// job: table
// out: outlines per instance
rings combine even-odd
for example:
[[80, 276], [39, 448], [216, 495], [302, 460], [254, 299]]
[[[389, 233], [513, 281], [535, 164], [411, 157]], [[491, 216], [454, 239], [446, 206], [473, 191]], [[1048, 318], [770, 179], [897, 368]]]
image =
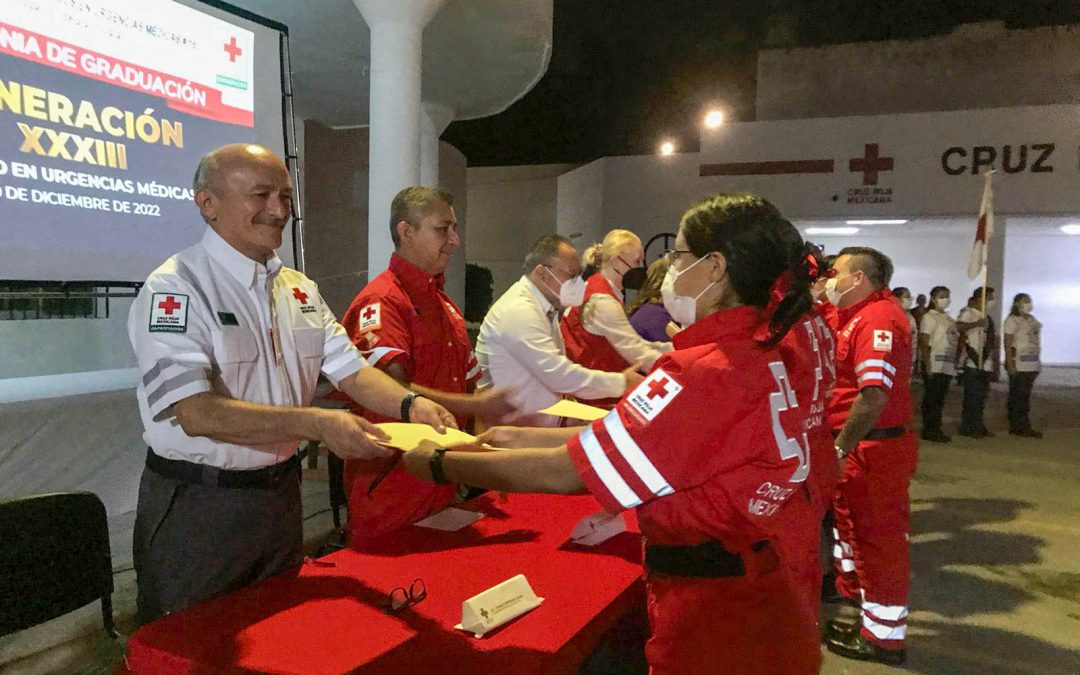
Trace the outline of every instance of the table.
[[[619, 616], [644, 604], [640, 538], [632, 515], [627, 515], [629, 530], [591, 549], [569, 543], [570, 530], [579, 519], [600, 509], [590, 496], [511, 495], [503, 501], [490, 493], [462, 507], [484, 511], [485, 517], [463, 530], [448, 533], [413, 526], [378, 541], [363, 552], [341, 550], [301, 568], [214, 599], [141, 627], [129, 640], [126, 662], [129, 672], [150, 675], [219, 672], [332, 673], [529, 673], [573, 673]], [[460, 621], [463, 600], [521, 572], [544, 601], [539, 607], [479, 639], [452, 627]], [[417, 576], [425, 581], [427, 599], [395, 616], [381, 609], [387, 593], [396, 586], [408, 586]]]

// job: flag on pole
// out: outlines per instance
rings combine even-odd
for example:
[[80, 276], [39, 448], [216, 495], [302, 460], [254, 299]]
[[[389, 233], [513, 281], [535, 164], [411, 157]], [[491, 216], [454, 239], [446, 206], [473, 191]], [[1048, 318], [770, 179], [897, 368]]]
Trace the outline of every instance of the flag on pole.
[[973, 247], [970, 255], [967, 272], [969, 278], [973, 279], [979, 276], [986, 265], [990, 238], [993, 232], [993, 223], [994, 217], [993, 213], [991, 180], [994, 171], [990, 170], [984, 173], [984, 188]]

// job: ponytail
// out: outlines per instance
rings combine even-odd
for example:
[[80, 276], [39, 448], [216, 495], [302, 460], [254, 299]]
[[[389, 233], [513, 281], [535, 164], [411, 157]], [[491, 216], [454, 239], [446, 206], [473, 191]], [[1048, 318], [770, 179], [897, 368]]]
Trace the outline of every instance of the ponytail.
[[768, 334], [757, 336], [759, 343], [767, 347], [775, 346], [791, 328], [813, 306], [809, 288], [818, 279], [822, 267], [820, 250], [812, 243], [807, 242], [803, 246], [796, 261], [780, 276], [775, 280], [770, 290], [770, 299], [765, 311], [768, 318]]

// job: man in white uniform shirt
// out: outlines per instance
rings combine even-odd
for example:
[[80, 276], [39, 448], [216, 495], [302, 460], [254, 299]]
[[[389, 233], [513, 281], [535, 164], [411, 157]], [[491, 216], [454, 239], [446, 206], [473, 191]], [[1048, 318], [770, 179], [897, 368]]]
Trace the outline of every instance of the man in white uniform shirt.
[[1042, 325], [1031, 313], [1033, 308], [1031, 297], [1025, 293], [1015, 295], [1010, 312], [1003, 325], [1005, 365], [1009, 378], [1009, 394], [1007, 408], [1010, 434], [1030, 438], [1042, 438], [1042, 433], [1033, 429], [1030, 420], [1030, 398], [1034, 382], [1041, 370], [1040, 353], [1040, 337]]
[[942, 431], [942, 412], [950, 381], [956, 374], [957, 343], [959, 334], [955, 322], [946, 312], [950, 302], [950, 290], [942, 285], [931, 290], [929, 309], [923, 315], [919, 326], [918, 349], [925, 385], [922, 406], [923, 427], [921, 439], [935, 442], [948, 442], [952, 439]]
[[560, 418], [534, 413], [553, 404], [566, 394], [581, 399], [617, 398], [644, 379], [632, 366], [621, 373], [587, 369], [566, 358], [559, 322], [563, 309], [582, 304], [585, 283], [581, 278], [581, 260], [567, 239], [558, 235], [545, 235], [535, 243], [526, 257], [524, 267], [525, 275], [494, 303], [485, 317], [477, 340], [476, 353], [482, 372], [479, 388], [495, 386], [514, 390], [516, 408], [522, 412], [499, 422], [524, 426], [557, 426]]
[[441, 428], [454, 422], [445, 408], [416, 397], [379, 370], [368, 367], [322, 299], [315, 283], [297, 271], [284, 267], [275, 253], [291, 215], [292, 182], [283, 161], [261, 146], [237, 144], [215, 149], [201, 160], [194, 179], [195, 203], [208, 226], [200, 242], [168, 259], [148, 277], [132, 307], [127, 327], [142, 376], [137, 397], [149, 449], [139, 491], [133, 551], [137, 582], [137, 620], [142, 623], [301, 564], [302, 528], [297, 443], [306, 439], [317, 440], [342, 457], [369, 458], [391, 454], [375, 442], [384, 435], [370, 423], [348, 412], [310, 407], [319, 373], [364, 406], [387, 415], [403, 416]]
[[986, 316], [994, 309], [994, 288], [985, 287], [986, 298], [984, 303], [982, 289], [977, 289], [957, 317], [957, 328], [963, 341], [959, 360], [962, 367], [961, 378], [963, 389], [962, 416], [959, 435], [979, 439], [994, 435], [987, 428], [984, 421], [984, 409], [991, 381], [997, 379], [999, 368], [999, 344], [994, 322]]

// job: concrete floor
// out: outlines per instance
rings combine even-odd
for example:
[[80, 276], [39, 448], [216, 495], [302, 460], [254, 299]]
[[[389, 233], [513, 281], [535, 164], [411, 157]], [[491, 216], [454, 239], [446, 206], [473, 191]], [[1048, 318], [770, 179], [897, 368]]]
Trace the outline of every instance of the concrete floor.
[[[979, 441], [957, 437], [949, 445], [923, 443], [919, 468], [911, 489], [913, 515], [911, 608], [906, 671], [931, 674], [1080, 674], [1080, 370], [1051, 372], [1037, 384], [1033, 405], [1035, 425], [1047, 433], [1043, 440], [1018, 439], [1004, 434], [1004, 387], [996, 384], [988, 406], [988, 424], [997, 437]], [[108, 673], [122, 656], [123, 642], [102, 639], [96, 605], [58, 620], [0, 640], [0, 673]], [[305, 470], [305, 506], [307, 539], [312, 547], [324, 540], [332, 528], [326, 509], [325, 460], [317, 471]], [[130, 633], [134, 602], [134, 575], [130, 571], [117, 574], [114, 602], [120, 633]], [[822, 672], [831, 675], [890, 673], [898, 669], [846, 660], [826, 652]], [[953, 390], [946, 413], [946, 431], [956, 426], [960, 392]]]

